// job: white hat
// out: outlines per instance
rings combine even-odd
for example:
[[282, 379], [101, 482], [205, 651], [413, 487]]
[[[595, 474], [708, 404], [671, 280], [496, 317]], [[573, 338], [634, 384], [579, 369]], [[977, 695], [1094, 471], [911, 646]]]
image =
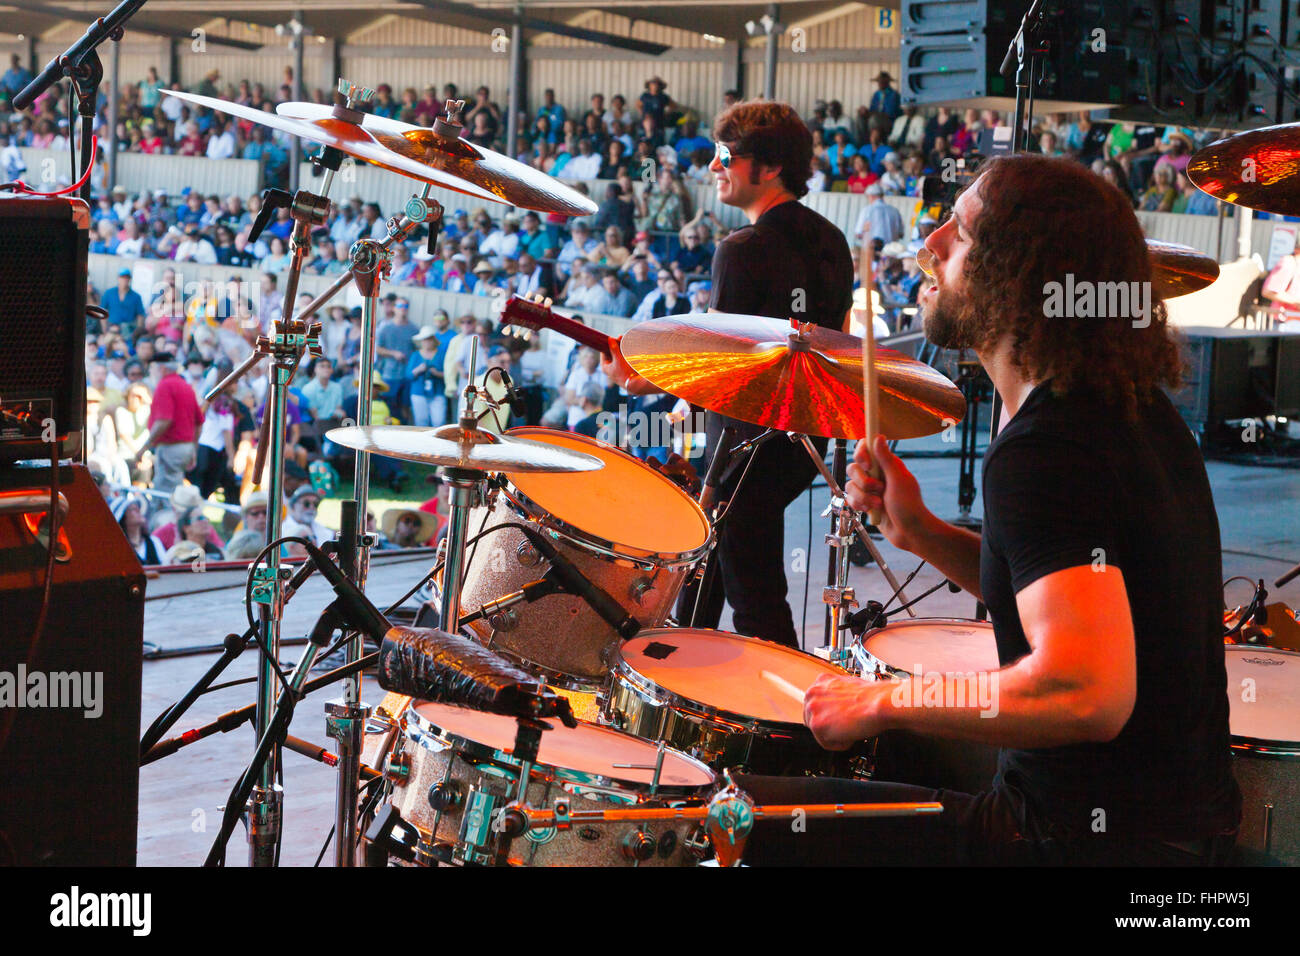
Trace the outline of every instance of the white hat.
[[412, 341], [417, 342], [437, 338], [437, 333], [433, 326], [429, 325], [421, 326], [419, 331], [412, 337]]

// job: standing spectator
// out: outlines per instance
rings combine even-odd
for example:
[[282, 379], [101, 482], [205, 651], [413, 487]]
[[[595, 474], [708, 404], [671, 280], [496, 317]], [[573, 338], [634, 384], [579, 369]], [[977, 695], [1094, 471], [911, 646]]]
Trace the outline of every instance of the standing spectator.
[[375, 369], [391, 389], [389, 396], [394, 414], [400, 415], [405, 402], [405, 372], [408, 360], [416, 347], [412, 337], [416, 329], [410, 321], [410, 302], [404, 298], [398, 298], [394, 304], [394, 314], [392, 320], [381, 323], [376, 334], [376, 356]]
[[219, 487], [223, 489], [226, 502], [232, 504], [239, 500], [240, 481], [234, 473], [236, 417], [229, 388], [220, 394], [208, 405], [197, 442], [197, 464], [189, 476], [191, 481], [199, 486], [200, 497], [206, 499]]
[[618, 227], [626, 235], [631, 235], [634, 230], [635, 211], [634, 204], [624, 197], [622, 190], [617, 183], [611, 183], [607, 186], [605, 201], [600, 204], [594, 223], [596, 230], [605, 230], [612, 226]]
[[662, 131], [666, 124], [666, 110], [679, 106], [666, 93], [667, 83], [661, 77], [655, 76], [645, 82], [645, 90], [640, 97], [640, 103], [643, 120], [647, 118], [652, 121], [654, 131]]
[[[436, 427], [445, 423], [447, 405], [444, 374], [439, 360], [445, 357], [445, 345], [438, 330], [428, 324], [412, 337], [417, 349], [409, 356], [406, 370], [412, 414], [412, 423], [417, 426]], [[449, 331], [445, 314], [441, 318], [445, 333]]]
[[488, 86], [480, 86], [476, 92], [476, 102], [464, 115], [464, 120], [467, 126], [478, 134], [479, 128], [478, 116], [483, 116], [484, 120], [481, 128], [487, 139], [487, 143], [482, 145], [489, 145], [498, 135], [501, 124], [501, 113], [499, 107], [490, 101], [490, 92]]
[[875, 78], [877, 89], [870, 99], [870, 111], [874, 114], [882, 114], [889, 120], [884, 129], [889, 130], [895, 121], [902, 113], [900, 94], [891, 87], [893, 77], [886, 71], [882, 70]]
[[859, 246], [866, 245], [878, 240], [884, 245], [902, 238], [904, 229], [901, 214], [883, 199], [883, 190], [880, 183], [874, 183], [865, 190], [869, 200], [859, 214], [854, 230], [855, 237]]
[[543, 104], [538, 111], [538, 117], [547, 117], [551, 136], [549, 142], [555, 142], [568, 114], [564, 107], [555, 102], [555, 90], [549, 88], [544, 91], [543, 98]]
[[16, 53], [11, 56], [11, 66], [0, 79], [0, 90], [7, 94], [7, 99], [12, 100], [33, 78], [32, 72], [23, 67], [20, 55]]
[[178, 373], [176, 356], [171, 352], [156, 354], [151, 363], [154, 385], [149, 420], [149, 434], [134, 457], [138, 463], [146, 451], [152, 451], [154, 459], [153, 489], [169, 493], [182, 481], [185, 473], [196, 463], [196, 438], [203, 419], [193, 389]]
[[341, 418], [341, 408], [343, 400], [342, 384], [332, 379], [333, 364], [328, 357], [320, 356], [315, 359], [311, 367], [312, 379], [301, 388], [304, 406], [316, 423]]
[[116, 286], [108, 290], [102, 295], [101, 306], [108, 311], [108, 324], [120, 326], [124, 336], [129, 340], [133, 339], [139, 321], [147, 316], [142, 297], [131, 288], [132, 273], [130, 268], [124, 266], [119, 272]]

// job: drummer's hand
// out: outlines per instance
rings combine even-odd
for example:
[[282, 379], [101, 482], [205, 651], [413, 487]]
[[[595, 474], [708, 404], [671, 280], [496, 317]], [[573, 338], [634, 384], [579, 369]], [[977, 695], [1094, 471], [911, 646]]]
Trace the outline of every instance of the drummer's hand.
[[887, 437], [877, 435], [873, 454], [881, 467], [881, 478], [874, 478], [869, 473], [873, 460], [866, 441], [858, 441], [852, 464], [848, 468], [846, 497], [851, 507], [862, 513], [876, 512], [876, 525], [889, 542], [904, 550], [915, 551], [914, 544], [928, 516], [917, 481], [899, 458], [890, 451]]
[[877, 720], [873, 717], [875, 700], [879, 689], [888, 685], [883, 682], [869, 682], [856, 677], [822, 675], [807, 689], [804, 700], [804, 722], [813, 733], [819, 744], [827, 750], [845, 750], [861, 740], [878, 732]]
[[628, 364], [621, 351], [621, 337], [610, 337], [611, 357], [601, 356], [601, 367], [607, 378], [615, 384], [623, 388], [631, 395], [649, 394], [658, 391], [657, 387], [641, 376]]

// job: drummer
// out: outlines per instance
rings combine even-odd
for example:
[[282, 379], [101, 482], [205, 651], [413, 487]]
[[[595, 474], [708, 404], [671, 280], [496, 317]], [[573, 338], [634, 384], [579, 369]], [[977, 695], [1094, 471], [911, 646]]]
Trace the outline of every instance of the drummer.
[[[754, 101], [732, 105], [714, 119], [716, 151], [710, 166], [720, 201], [743, 211], [750, 224], [731, 233], [717, 246], [712, 263], [712, 290], [708, 311], [798, 319], [841, 331], [852, 302], [853, 264], [848, 245], [840, 229], [797, 200], [806, 194], [812, 155], [812, 136], [795, 110], [785, 103]], [[730, 501], [726, 519], [719, 527], [717, 550], [692, 622], [696, 599], [693, 587], [683, 591], [678, 620], [701, 627], [717, 627], [725, 598], [733, 610], [733, 631], [800, 647], [787, 597], [784, 509], [809, 488], [817, 467], [802, 447], [781, 439], [760, 446], [746, 472], [739, 462], [720, 486], [718, 499]], [[616, 346], [613, 358], [604, 362], [606, 374], [636, 396], [659, 391], [628, 366]], [[739, 442], [759, 435], [763, 428], [709, 412], [705, 421], [710, 453], [715, 453], [725, 426], [736, 426]], [[825, 452], [825, 440], [816, 440], [819, 452]]]
[[[846, 492], [855, 509], [881, 511], [878, 526], [892, 544], [923, 557], [989, 607], [999, 654], [993, 708], [955, 697], [957, 674], [943, 677], [943, 695], [922, 696], [923, 677], [907, 685], [823, 676], [805, 694], [804, 719], [822, 745], [835, 751], [887, 730], [899, 729], [1001, 747], [998, 778], [979, 796], [878, 782], [748, 777], [739, 782], [757, 802], [782, 804], [941, 799], [945, 813], [921, 820], [807, 821], [806, 832], [792, 833], [789, 822], [757, 825], [745, 857], [749, 863], [820, 862], [1202, 865], [1226, 862], [1240, 817], [1240, 796], [1231, 771], [1220, 591], [1220, 533], [1205, 468], [1192, 436], [1162, 390], [1177, 385], [1180, 359], [1162, 305], [1100, 317], [1070, 318], [1044, 304], [1056, 281], [1072, 273], [1076, 290], [1103, 282], [1149, 284], [1152, 276], [1141, 228], [1123, 195], [1073, 161], [1022, 154], [993, 160], [957, 201], [951, 219], [927, 239], [938, 283], [920, 296], [926, 336], [941, 348], [974, 348], [1005, 403], [1005, 424], [984, 457], [984, 537], [942, 522], [926, 509], [916, 481], [880, 435], [871, 449], [859, 443]], [[883, 468], [882, 480], [867, 476], [872, 454]]]

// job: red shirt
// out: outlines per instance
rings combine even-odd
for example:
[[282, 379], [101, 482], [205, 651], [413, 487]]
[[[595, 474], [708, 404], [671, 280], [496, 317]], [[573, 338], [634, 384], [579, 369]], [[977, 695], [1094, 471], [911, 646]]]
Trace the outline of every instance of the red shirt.
[[153, 398], [148, 424], [150, 428], [159, 420], [170, 420], [170, 425], [155, 444], [169, 444], [195, 442], [203, 418], [193, 388], [177, 373], [173, 372], [168, 374], [159, 382]]

